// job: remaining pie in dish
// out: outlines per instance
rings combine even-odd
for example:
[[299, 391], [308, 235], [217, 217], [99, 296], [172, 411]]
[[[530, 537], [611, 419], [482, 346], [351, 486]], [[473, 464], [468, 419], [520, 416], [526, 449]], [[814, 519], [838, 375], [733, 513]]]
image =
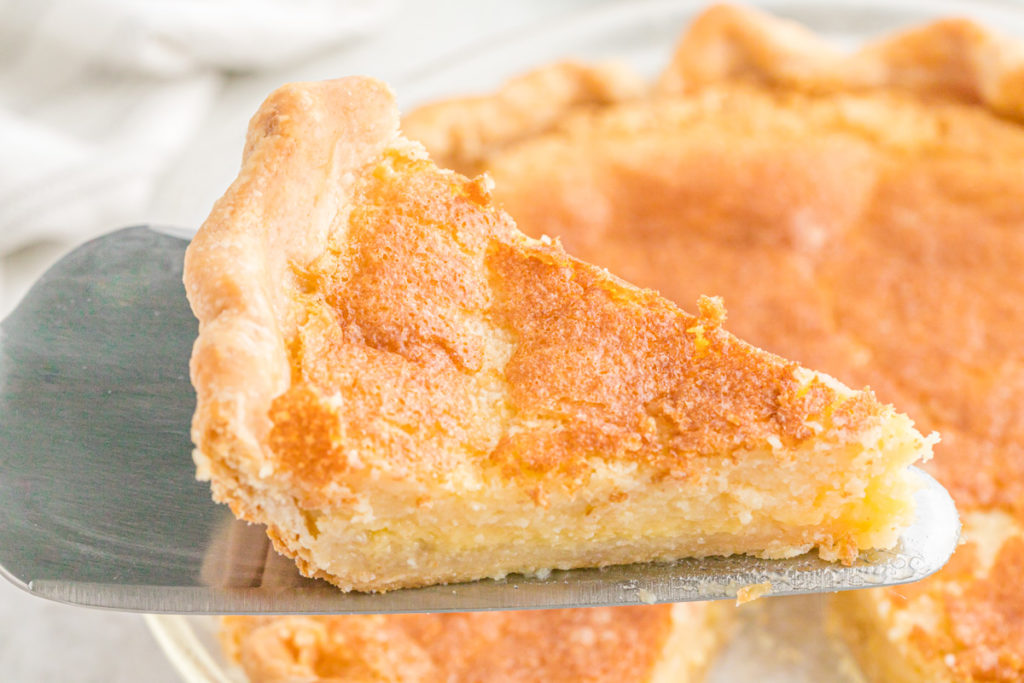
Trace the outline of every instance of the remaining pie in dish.
[[831, 378], [741, 342], [723, 329], [725, 312], [719, 300], [701, 296], [697, 316], [567, 254], [555, 241], [525, 237], [493, 202], [487, 176], [472, 180], [434, 166], [420, 145], [400, 137], [394, 98], [385, 85], [363, 77], [286, 86], [270, 96], [251, 123], [243, 169], [189, 247], [184, 270], [188, 296], [201, 325], [191, 364], [198, 402], [193, 428], [199, 474], [244, 519], [264, 523], [278, 550], [294, 557], [301, 571], [349, 590], [373, 591], [549, 570], [736, 553], [785, 558], [817, 547], [823, 558], [853, 560], [861, 549], [891, 546], [914, 515], [909, 464], [930, 455], [932, 441], [868, 391], [852, 391]]
[[[833, 613], [872, 681], [1024, 681], [1024, 369], [1024, 47], [965, 20], [944, 20], [882, 39], [853, 53], [840, 52], [797, 25], [742, 8], [717, 6], [701, 15], [683, 37], [670, 65], [648, 97], [581, 109], [570, 104], [546, 131], [525, 138], [513, 133], [480, 149], [432, 147], [430, 153], [448, 164], [490, 172], [496, 183], [495, 196], [527, 234], [559, 236], [569, 252], [683, 303], [706, 291], [723, 295], [730, 308], [729, 329], [759, 346], [827, 371], [855, 386], [867, 384], [944, 438], [929, 467], [954, 496], [963, 518], [965, 542], [944, 571], [916, 585], [840, 594]], [[431, 125], [460, 127], [451, 105], [434, 104]], [[406, 130], [424, 125], [413, 111]]]
[[221, 641], [230, 658], [238, 662], [253, 683], [269, 683], [323, 680], [410, 683], [497, 681], [531, 681], [607, 683], [687, 683], [699, 680], [727, 629], [720, 603], [688, 603], [673, 605], [563, 610], [415, 615], [363, 616], [251, 616], [227, 617], [222, 620]]

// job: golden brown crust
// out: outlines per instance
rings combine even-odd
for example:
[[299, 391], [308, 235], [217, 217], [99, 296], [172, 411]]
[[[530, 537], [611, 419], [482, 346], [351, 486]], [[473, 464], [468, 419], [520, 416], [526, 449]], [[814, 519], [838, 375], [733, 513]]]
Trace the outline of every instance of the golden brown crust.
[[1016, 42], [966, 19], [946, 19], [890, 36], [848, 54], [824, 41], [799, 24], [744, 7], [717, 4], [700, 15], [689, 28], [659, 82], [658, 89], [661, 94], [679, 94], [724, 81], [745, 80], [790, 90], [821, 94], [895, 88], [923, 97], [982, 104], [1001, 115], [1018, 120], [1024, 118], [1024, 48]]
[[[848, 54], [797, 23], [744, 6], [717, 4], [698, 15], [684, 34], [652, 92], [669, 98], [728, 82], [744, 82], [788, 91], [819, 95], [897, 90], [923, 98], [982, 105], [1008, 119], [1024, 119], [1024, 48], [1017, 42], [967, 19], [945, 19], [888, 36]], [[506, 148], [564, 126], [565, 118], [640, 99], [648, 90], [634, 79], [599, 66], [560, 63], [539, 68], [509, 81], [503, 89], [488, 95], [442, 101], [412, 110], [402, 121], [411, 138], [423, 141], [432, 156], [444, 165], [470, 174], [486, 170], [489, 160]], [[509, 114], [505, 108], [510, 99], [516, 103], [512, 111], [536, 111], [537, 123]], [[488, 125], [496, 130], [485, 135]]]
[[[414, 615], [289, 617], [228, 617], [222, 620], [222, 641], [229, 656], [239, 662], [253, 683], [298, 680], [414, 681], [418, 683], [474, 681], [533, 681], [610, 683], [651, 681], [659, 666], [679, 653], [664, 652], [675, 625], [672, 620], [683, 618], [669, 605], [654, 606], [520, 612]], [[718, 634], [723, 628], [712, 615], [716, 605], [684, 605], [685, 617]], [[671, 671], [673, 681], [695, 681], [705, 658], [699, 657]], [[712, 636], [703, 647], [713, 646], [718, 636]]]
[[[274, 93], [251, 121], [247, 138], [242, 171], [197, 234], [186, 253], [184, 280], [189, 301], [201, 325], [190, 365], [198, 400], [192, 431], [195, 444], [216, 444], [225, 451], [224, 467], [257, 473], [267, 459], [259, 444], [271, 430], [267, 413], [272, 399], [289, 385], [291, 372], [283, 341], [298, 324], [285, 287], [292, 262], [309, 261], [323, 250], [332, 215], [323, 215], [330, 198], [345, 192], [353, 181], [343, 176], [331, 177], [324, 169], [357, 168], [374, 156], [398, 133], [392, 95], [383, 84], [363, 79], [345, 79], [337, 82], [287, 85]], [[329, 114], [330, 126], [319, 124]]]
[[616, 64], [594, 65], [565, 61], [540, 67], [510, 80], [494, 93], [484, 96], [446, 100], [421, 106], [402, 119], [404, 134], [425, 146], [438, 166], [469, 175], [477, 173], [480, 162], [500, 147], [543, 132], [555, 126], [567, 112], [585, 110], [641, 96], [648, 89], [642, 79]]

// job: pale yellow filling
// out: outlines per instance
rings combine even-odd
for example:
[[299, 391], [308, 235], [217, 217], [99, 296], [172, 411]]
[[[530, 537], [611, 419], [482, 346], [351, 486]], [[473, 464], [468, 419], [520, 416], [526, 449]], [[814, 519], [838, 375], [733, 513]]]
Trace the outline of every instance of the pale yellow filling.
[[741, 553], [768, 558], [791, 557], [816, 547], [825, 559], [842, 558], [859, 549], [892, 547], [901, 529], [912, 521], [914, 482], [905, 467], [927, 453], [934, 437], [920, 438], [906, 416], [890, 413], [857, 442], [838, 445], [815, 438], [788, 452], [770, 448], [694, 459], [703, 468], [684, 478], [655, 479], [636, 463], [595, 461], [590, 484], [574, 494], [550, 495], [543, 505], [528, 498], [522, 487], [506, 481], [479, 480], [472, 485], [413, 490], [410, 480], [382, 476], [357, 497], [357, 502], [335, 510], [303, 511], [292, 500], [261, 496], [259, 503], [278, 524], [277, 530], [286, 549], [304, 564], [318, 568], [344, 589], [373, 590], [581, 567]]

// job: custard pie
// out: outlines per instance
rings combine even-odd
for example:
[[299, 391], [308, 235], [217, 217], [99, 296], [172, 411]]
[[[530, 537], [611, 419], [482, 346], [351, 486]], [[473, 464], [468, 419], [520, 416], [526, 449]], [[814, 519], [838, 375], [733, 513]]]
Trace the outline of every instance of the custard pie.
[[540, 681], [556, 683], [692, 683], [700, 680], [727, 629], [720, 603], [685, 603], [676, 605], [481, 613], [368, 616], [230, 616], [222, 620], [221, 641], [228, 657], [239, 664], [252, 683], [280, 683], [300, 681], [346, 681], [404, 683], [448, 683]]
[[[719, 299], [696, 295], [697, 315], [566, 253], [556, 240], [525, 237], [492, 198], [493, 182], [485, 175], [472, 180], [434, 165], [421, 145], [400, 136], [394, 98], [386, 86], [369, 78], [287, 85], [270, 96], [251, 122], [242, 170], [189, 247], [184, 270], [188, 297], [201, 324], [190, 367], [198, 401], [193, 427], [198, 473], [240, 518], [265, 524], [278, 550], [293, 557], [301, 571], [347, 590], [374, 591], [569, 568], [743, 553], [778, 559], [816, 549], [824, 559], [852, 561], [862, 549], [890, 547], [913, 517], [913, 484], [907, 465], [929, 456], [934, 437], [922, 437], [908, 418], [863, 392], [743, 342], [724, 329], [725, 311]], [[688, 260], [696, 252], [675, 254], [678, 277], [716, 266]], [[659, 188], [653, 180], [643, 191], [656, 202]], [[639, 213], [635, 229], [646, 229], [646, 215]]]
[[[833, 621], [847, 637], [871, 681], [1024, 681], [1024, 445], [1024, 55], [1024, 46], [967, 20], [947, 19], [881, 39], [852, 53], [840, 51], [794, 23], [735, 6], [717, 6], [700, 15], [682, 38], [670, 64], [647, 95], [582, 108], [567, 103], [559, 120], [528, 139], [513, 132], [481, 149], [429, 147], [431, 154], [459, 168], [488, 172], [496, 182], [495, 196], [526, 234], [558, 236], [569, 252], [682, 303], [705, 291], [723, 295], [730, 308], [729, 328], [751, 343], [826, 371], [855, 386], [870, 384], [881, 398], [904, 407], [924, 428], [944, 435], [929, 468], [951, 492], [963, 517], [965, 541], [945, 570], [917, 585], [844, 593], [834, 599]], [[430, 125], [460, 127], [452, 112], [436, 104]], [[412, 111], [407, 129], [428, 124]], [[458, 137], [452, 132], [423, 137], [434, 141]]]

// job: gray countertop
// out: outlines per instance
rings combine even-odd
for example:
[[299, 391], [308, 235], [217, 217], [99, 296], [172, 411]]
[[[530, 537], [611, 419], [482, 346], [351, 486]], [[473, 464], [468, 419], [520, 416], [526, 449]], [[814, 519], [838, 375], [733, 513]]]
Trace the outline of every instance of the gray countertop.
[[114, 683], [146, 681], [150, 683], [173, 683], [180, 680], [149, 633], [142, 616], [138, 615], [71, 607], [38, 599], [0, 580], [0, 676], [4, 680], [18, 682], [43, 681], [72, 681]]

